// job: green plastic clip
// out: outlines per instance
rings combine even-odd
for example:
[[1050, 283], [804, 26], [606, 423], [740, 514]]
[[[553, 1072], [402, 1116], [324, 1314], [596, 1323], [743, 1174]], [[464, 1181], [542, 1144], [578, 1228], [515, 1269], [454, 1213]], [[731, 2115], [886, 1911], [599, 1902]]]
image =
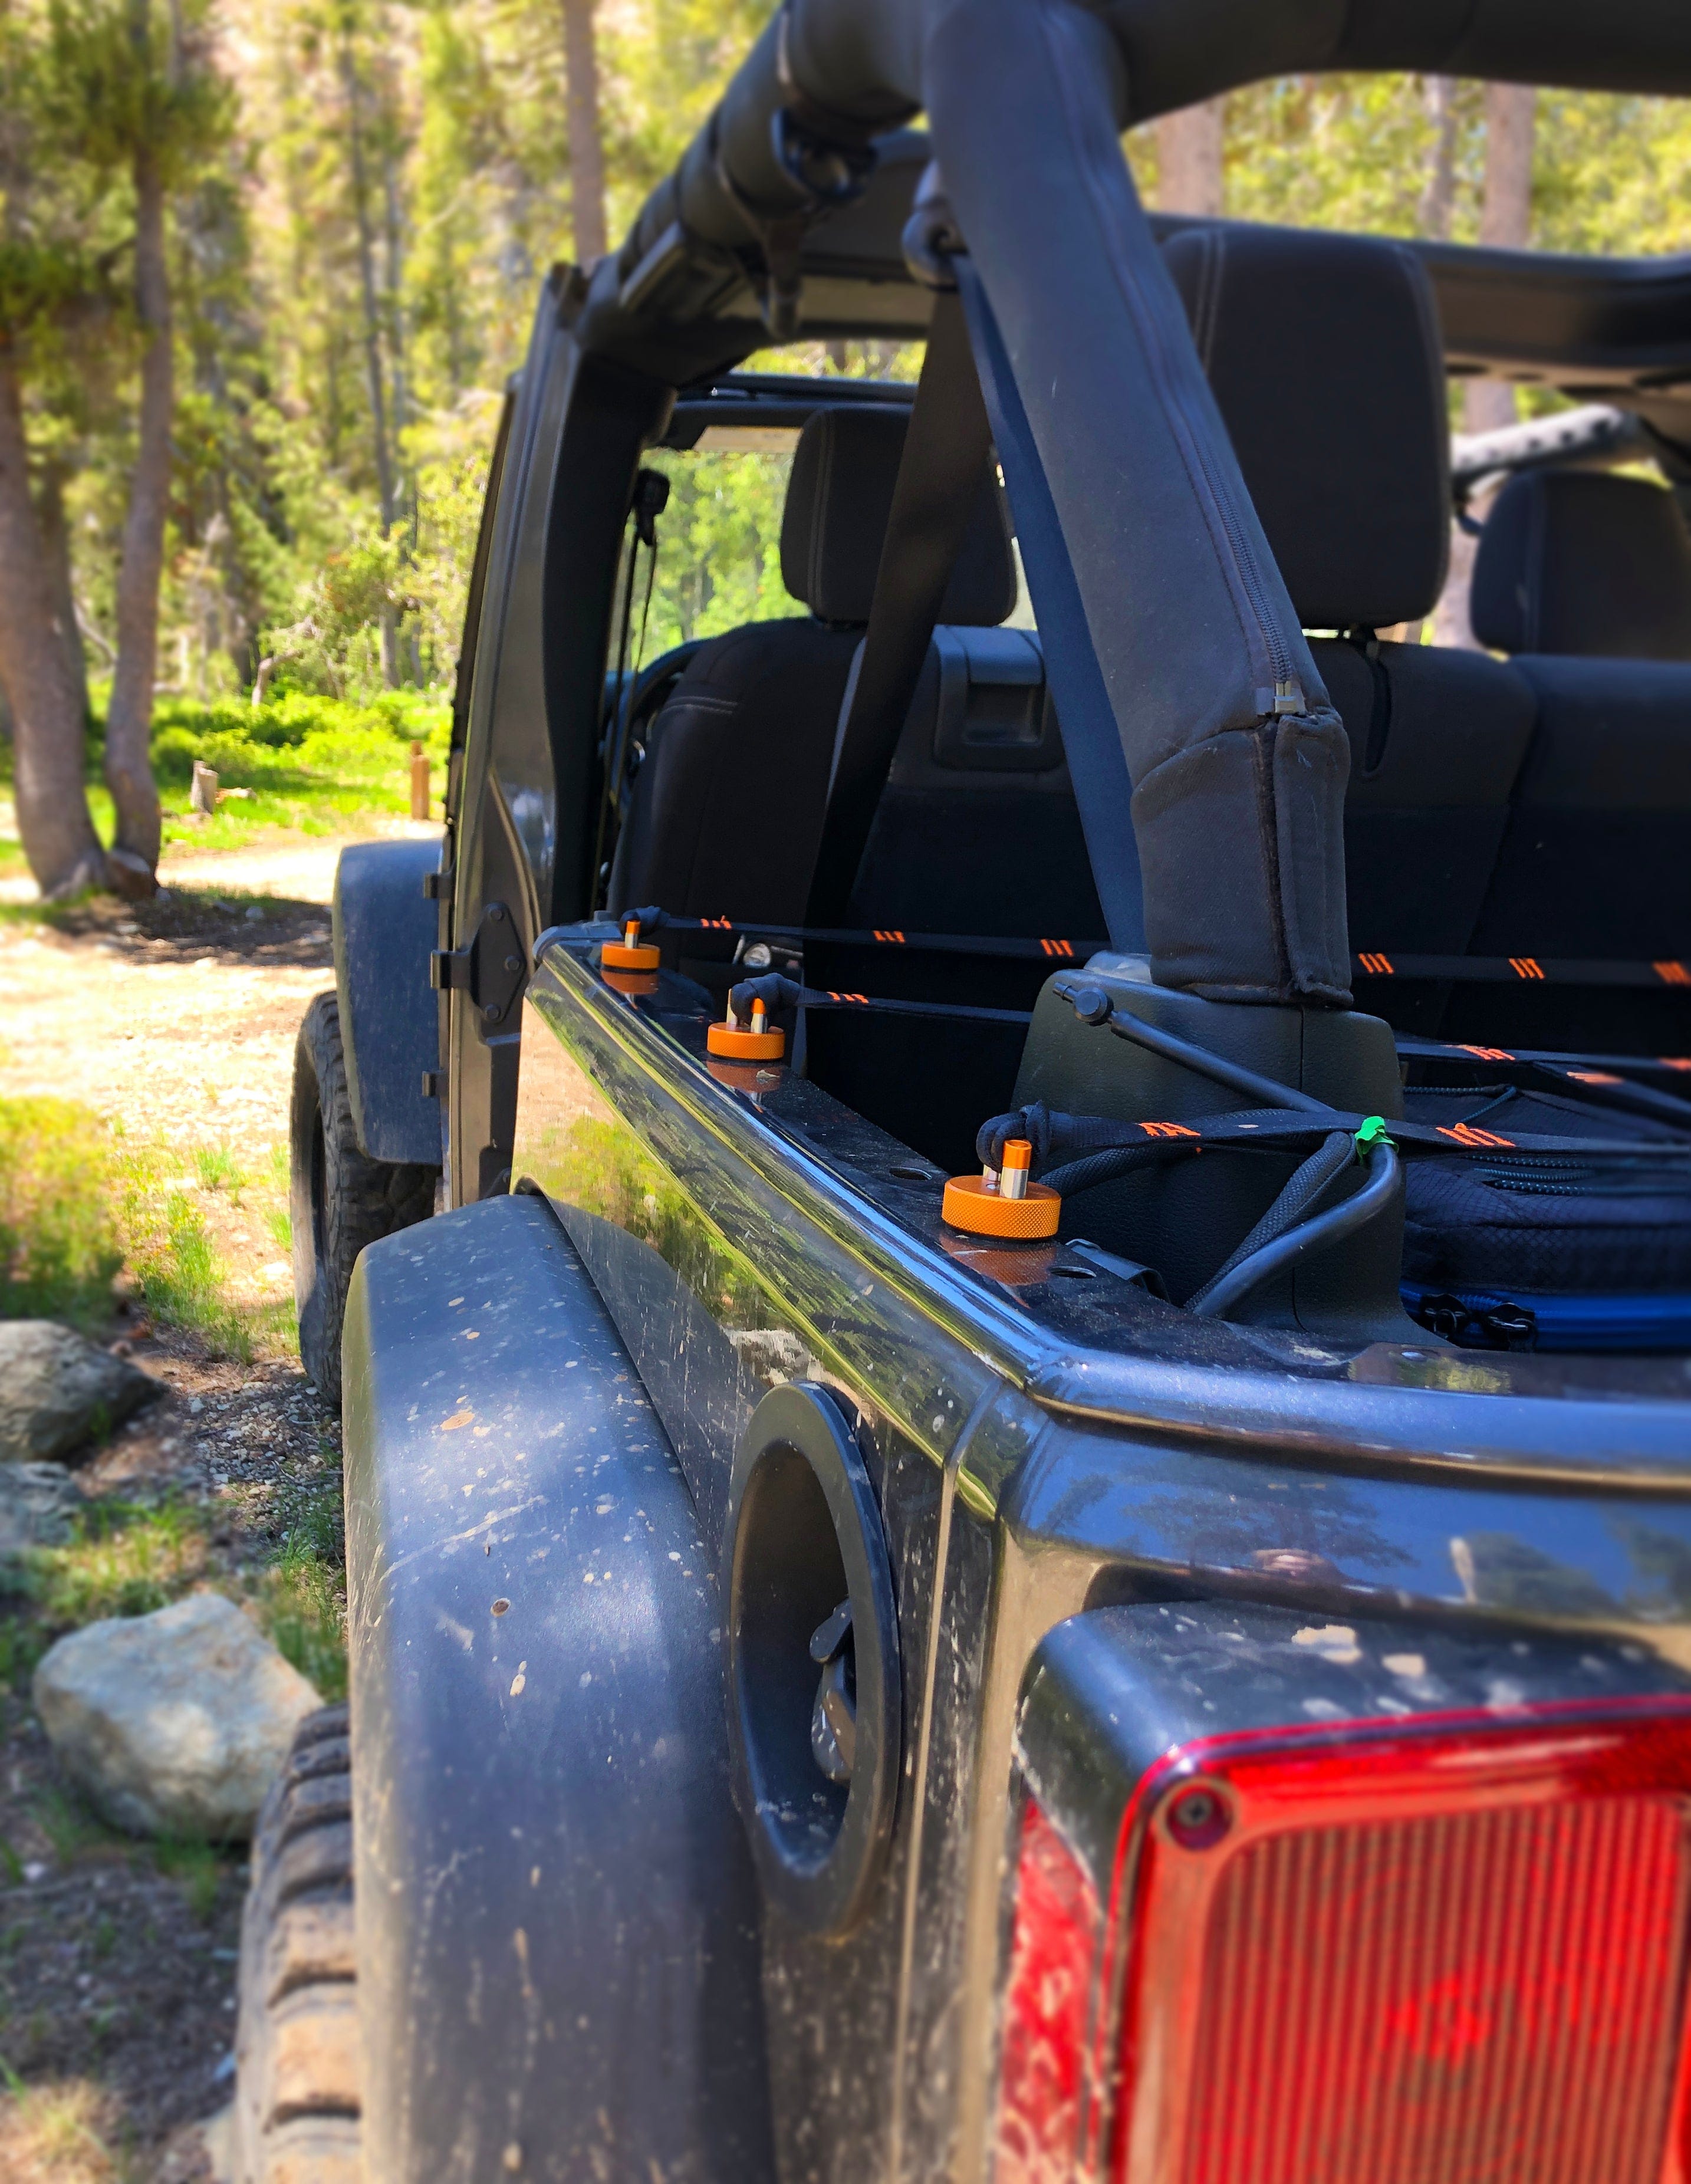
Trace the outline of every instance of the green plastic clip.
[[1365, 1158], [1377, 1145], [1394, 1145], [1384, 1117], [1376, 1115], [1366, 1117], [1354, 1136], [1358, 1159]]

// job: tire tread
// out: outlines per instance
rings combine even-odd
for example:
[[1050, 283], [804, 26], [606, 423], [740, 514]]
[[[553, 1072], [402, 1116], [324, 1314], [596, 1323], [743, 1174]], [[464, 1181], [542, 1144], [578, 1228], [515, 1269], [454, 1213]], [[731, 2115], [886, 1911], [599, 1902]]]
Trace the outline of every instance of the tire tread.
[[240, 1953], [234, 2137], [236, 2184], [364, 2184], [359, 2148], [359, 2053], [354, 1921], [351, 1780], [346, 1708], [325, 1708], [300, 1724], [286, 1762], [267, 1798], [255, 1832]]

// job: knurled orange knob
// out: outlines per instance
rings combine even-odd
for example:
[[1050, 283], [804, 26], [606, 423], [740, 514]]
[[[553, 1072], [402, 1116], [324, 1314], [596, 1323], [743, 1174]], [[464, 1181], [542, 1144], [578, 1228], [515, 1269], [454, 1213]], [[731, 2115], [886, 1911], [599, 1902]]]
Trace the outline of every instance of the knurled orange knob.
[[945, 1184], [941, 1216], [947, 1223], [964, 1232], [1010, 1240], [1041, 1241], [1056, 1235], [1060, 1219], [1061, 1201], [1059, 1192], [1028, 1179], [1033, 1148], [1026, 1139], [1012, 1139], [1003, 1149], [1003, 1171], [954, 1178]]
[[777, 1028], [769, 1028], [765, 1004], [760, 999], [754, 1003], [749, 1027], [741, 1027], [734, 1017], [731, 1004], [726, 1021], [708, 1025], [707, 1045], [709, 1054], [726, 1059], [747, 1062], [781, 1061], [785, 1052], [785, 1033]]
[[601, 947], [601, 968], [627, 972], [651, 972], [659, 970], [661, 953], [657, 945], [640, 941], [641, 927], [637, 919], [628, 919], [625, 924], [622, 942], [604, 942]]

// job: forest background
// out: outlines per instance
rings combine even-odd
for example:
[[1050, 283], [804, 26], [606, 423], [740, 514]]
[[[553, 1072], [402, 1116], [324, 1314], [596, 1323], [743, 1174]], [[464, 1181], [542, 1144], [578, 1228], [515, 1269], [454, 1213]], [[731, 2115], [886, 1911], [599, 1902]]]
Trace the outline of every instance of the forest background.
[[[160, 846], [155, 772], [180, 793], [197, 742], [236, 733], [298, 747], [338, 708], [372, 709], [388, 733], [437, 733], [460, 637], [464, 587], [502, 388], [522, 356], [538, 281], [554, 259], [596, 259], [676, 158], [762, 24], [769, 0], [0, 0], [0, 696], [23, 808], [30, 710], [54, 698], [56, 775], [34, 792], [55, 839], [31, 861], [45, 890], [101, 882], [144, 893]], [[1304, 224], [1631, 254], [1691, 248], [1691, 114], [1677, 102], [1514, 91], [1429, 77], [1280, 79], [1134, 134], [1128, 153], [1153, 203]], [[99, 841], [62, 809], [103, 772]], [[1469, 390], [1471, 426], [1505, 421], [1512, 390]], [[44, 674], [42, 614], [63, 641]]]

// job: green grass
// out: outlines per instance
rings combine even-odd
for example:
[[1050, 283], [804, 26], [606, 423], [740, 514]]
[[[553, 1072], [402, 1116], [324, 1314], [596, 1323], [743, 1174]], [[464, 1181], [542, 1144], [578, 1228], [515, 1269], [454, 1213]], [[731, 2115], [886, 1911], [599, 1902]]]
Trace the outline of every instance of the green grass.
[[192, 1913], [203, 1924], [209, 1922], [215, 1908], [223, 1873], [223, 1864], [215, 1848], [207, 1842], [165, 1838], [154, 1843], [153, 1853], [155, 1866], [160, 1873], [180, 1882]]
[[35, 1668], [49, 1642], [33, 1623], [13, 1614], [0, 1619], [0, 1683], [18, 1696], [27, 1696]]
[[345, 1697], [347, 1687], [344, 1552], [340, 1477], [337, 1472], [321, 1483], [292, 1487], [283, 1516], [287, 1530], [265, 1579], [258, 1604], [270, 1635], [286, 1659], [311, 1681], [327, 1702]]
[[[416, 693], [392, 693], [364, 705], [303, 693], [283, 692], [257, 710], [240, 699], [201, 704], [179, 699], [161, 699], [153, 714], [153, 754], [165, 813], [165, 842], [220, 850], [240, 847], [267, 827], [286, 827], [311, 835], [348, 832], [373, 812], [400, 817], [409, 812], [409, 744], [419, 740], [431, 761], [432, 810], [438, 815], [450, 725], [450, 706]], [[196, 759], [216, 770], [220, 790], [248, 792], [221, 801], [215, 814], [199, 818], [189, 813], [188, 795]]]
[[[260, 1349], [289, 1351], [295, 1344], [292, 1308], [286, 1302], [236, 1307], [225, 1298], [223, 1270], [194, 1194], [179, 1181], [181, 1157], [124, 1137], [87, 1107], [54, 1098], [0, 1099], [0, 1318], [47, 1317], [93, 1329], [109, 1318], [116, 1275], [126, 1268], [134, 1290], [154, 1317], [197, 1333], [215, 1351], [246, 1362]], [[225, 1148], [200, 1148], [192, 1156], [200, 1184], [208, 1191], [222, 1190], [236, 1204], [250, 1181]]]
[[86, 1852], [112, 1842], [117, 1835], [75, 1797], [53, 1787], [42, 1791], [31, 1801], [32, 1818], [47, 1839], [58, 1864], [71, 1864]]
[[0, 1317], [43, 1317], [89, 1325], [109, 1312], [111, 1285], [125, 1257], [116, 1203], [121, 1195], [121, 1168], [108, 1128], [92, 1112], [71, 1102], [49, 1098], [0, 1100]]
[[207, 1190], [225, 1190], [234, 1204], [240, 1204], [240, 1194], [248, 1179], [226, 1147], [196, 1149], [194, 1158], [201, 1184]]
[[206, 1519], [197, 1507], [172, 1496], [152, 1504], [107, 1500], [93, 1503], [74, 1518], [72, 1537], [64, 1546], [31, 1549], [22, 1563], [22, 1585], [47, 1629], [65, 1630], [109, 1617], [142, 1615], [167, 1605], [198, 1583], [207, 1566]]

